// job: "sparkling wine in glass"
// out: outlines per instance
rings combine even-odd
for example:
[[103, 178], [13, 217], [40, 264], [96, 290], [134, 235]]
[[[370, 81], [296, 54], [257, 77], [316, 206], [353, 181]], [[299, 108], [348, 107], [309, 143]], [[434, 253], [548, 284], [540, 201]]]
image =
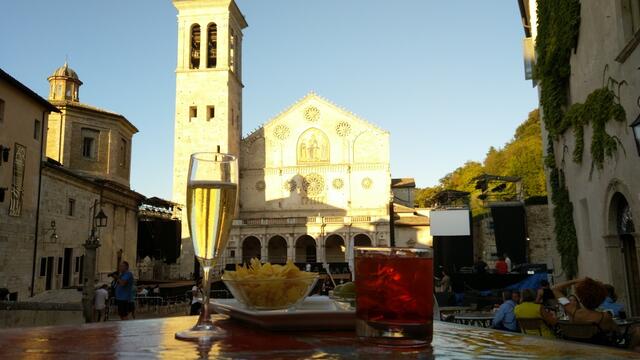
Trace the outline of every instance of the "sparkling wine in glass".
[[210, 280], [210, 272], [224, 253], [228, 240], [236, 208], [237, 190], [237, 161], [235, 157], [229, 154], [204, 152], [191, 154], [187, 187], [187, 214], [190, 233], [193, 242], [194, 252], [203, 270], [203, 302], [200, 316], [196, 325], [192, 328], [175, 334], [177, 339], [197, 341], [202, 338], [209, 337], [217, 337], [222, 335], [222, 331], [216, 328], [211, 320], [209, 310]]

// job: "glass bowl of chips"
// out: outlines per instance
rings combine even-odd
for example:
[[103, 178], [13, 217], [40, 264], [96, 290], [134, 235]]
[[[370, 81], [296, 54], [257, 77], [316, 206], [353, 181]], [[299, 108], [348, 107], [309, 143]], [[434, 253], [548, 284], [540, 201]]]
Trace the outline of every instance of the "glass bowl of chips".
[[303, 272], [291, 262], [284, 265], [261, 264], [259, 260], [252, 259], [249, 266], [240, 266], [234, 271], [226, 271], [221, 278], [236, 300], [249, 309], [254, 310], [277, 310], [293, 308], [300, 304], [312, 291], [318, 279], [318, 273]]

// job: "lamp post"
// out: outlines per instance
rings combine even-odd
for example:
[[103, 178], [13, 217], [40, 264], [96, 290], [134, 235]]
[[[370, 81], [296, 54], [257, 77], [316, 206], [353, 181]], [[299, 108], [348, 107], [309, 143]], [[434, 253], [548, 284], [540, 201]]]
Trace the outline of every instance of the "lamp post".
[[395, 239], [395, 223], [394, 202], [394, 194], [392, 190], [389, 201], [389, 217], [390, 239], [390, 247], [394, 247], [396, 246]]
[[[629, 126], [632, 128], [637, 149], [638, 154], [640, 157], [640, 114], [636, 120]], [[640, 99], [639, 101], [639, 106], [640, 104]]]
[[96, 233], [98, 229], [106, 227], [107, 223], [107, 217], [102, 209], [96, 214], [100, 202], [96, 199], [93, 205], [90, 209], [92, 212], [90, 235], [84, 244], [85, 252], [83, 264], [83, 295], [82, 299], [83, 305], [83, 314], [86, 322], [93, 322], [93, 306], [95, 291], [96, 248], [100, 247], [100, 240]]

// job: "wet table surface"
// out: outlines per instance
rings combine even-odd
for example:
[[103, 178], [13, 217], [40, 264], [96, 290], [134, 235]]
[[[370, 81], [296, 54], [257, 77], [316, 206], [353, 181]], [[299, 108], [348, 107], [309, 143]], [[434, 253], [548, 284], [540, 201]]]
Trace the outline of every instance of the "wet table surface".
[[640, 354], [615, 349], [547, 339], [441, 322], [435, 322], [433, 349], [409, 350], [397, 350], [372, 346], [359, 342], [353, 332], [270, 332], [253, 327], [216, 315], [216, 324], [226, 331], [226, 336], [212, 343], [193, 343], [174, 340], [174, 332], [188, 328], [195, 323], [196, 317], [181, 317], [67, 326], [27, 328], [0, 330], [0, 359], [192, 359], [299, 359], [303, 358], [326, 359], [357, 358], [368, 359], [458, 359], [618, 359], [640, 358]]

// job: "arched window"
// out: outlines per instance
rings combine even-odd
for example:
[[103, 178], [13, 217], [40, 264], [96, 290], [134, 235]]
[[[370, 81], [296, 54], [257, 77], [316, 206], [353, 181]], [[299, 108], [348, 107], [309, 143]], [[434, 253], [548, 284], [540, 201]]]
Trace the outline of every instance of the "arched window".
[[198, 69], [200, 65], [200, 53], [201, 31], [199, 24], [194, 24], [191, 29], [191, 40], [190, 63], [190, 69]]
[[217, 25], [214, 23], [210, 23], [207, 27], [207, 68], [215, 68], [217, 65]]

